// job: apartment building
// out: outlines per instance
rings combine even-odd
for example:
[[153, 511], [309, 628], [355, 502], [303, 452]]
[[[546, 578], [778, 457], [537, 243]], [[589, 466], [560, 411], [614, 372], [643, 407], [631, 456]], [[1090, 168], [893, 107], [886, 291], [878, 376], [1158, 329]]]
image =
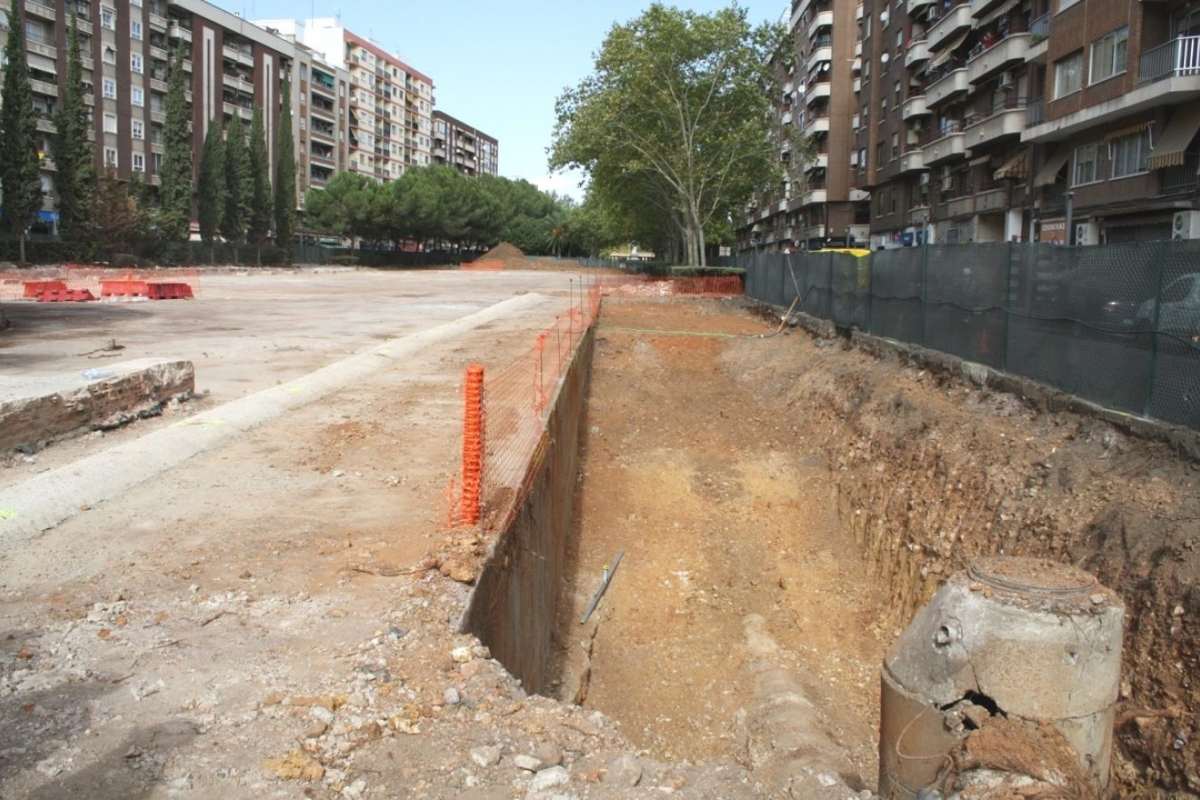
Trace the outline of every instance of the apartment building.
[[434, 85], [432, 79], [409, 66], [393, 54], [344, 27], [337, 18], [313, 18], [304, 20], [262, 20], [259, 24], [284, 32], [317, 53], [330, 65], [348, 73], [348, 153], [346, 169], [381, 180], [396, 179], [408, 167], [432, 164]]
[[1038, 240], [1087, 244], [1187, 235], [1200, 237], [1197, 198], [1197, 154], [1192, 142], [1200, 125], [1200, 4], [1115, 0], [865, 0], [860, 33], [864, 56], [858, 95], [857, 168], [860, 184], [871, 189], [871, 245], [877, 247], [948, 243]]
[[298, 208], [302, 208], [307, 189], [324, 187], [339, 172], [349, 168], [349, 98], [350, 76], [347, 70], [328, 62], [321, 53], [303, 43], [297, 35], [301, 24], [291, 19], [258, 21], [254, 23], [291, 43], [294, 49], [293, 58], [292, 114], [295, 143]]
[[739, 236], [741, 247], [785, 251], [819, 248], [830, 245], [865, 245], [869, 230], [868, 193], [857, 183], [852, 164], [856, 156], [852, 134], [855, 114], [854, 87], [860, 63], [855, 0], [793, 0], [789, 23], [790, 47], [773, 61], [783, 93], [775, 100], [778, 123], [776, 142], [785, 174], [782, 184], [752, 201]]
[[163, 148], [168, 61], [177, 46], [184, 50], [183, 69], [189, 74], [187, 101], [192, 105], [194, 149], [199, 152], [209, 125], [219, 119], [230, 120], [236, 114], [248, 123], [256, 105], [269, 110], [264, 119], [269, 151], [274, 161], [274, 132], [279, 118], [281, 83], [290, 73], [295, 50], [289, 42], [202, 0], [75, 0], [51, 5], [35, 0], [26, 0], [19, 11], [27, 34], [27, 54], [39, 130], [43, 135], [42, 178], [48, 201], [36, 227], [37, 232], [54, 233], [58, 217], [53, 207], [52, 117], [67, 76], [70, 19], [74, 16], [79, 31], [85, 101], [92, 114], [97, 169], [110, 169], [124, 179], [138, 174], [151, 185], [158, 185]]
[[432, 154], [434, 163], [453, 166], [461, 172], [469, 176], [484, 174], [496, 176], [498, 173], [499, 144], [497, 139], [441, 111], [435, 110], [433, 114], [433, 133]]

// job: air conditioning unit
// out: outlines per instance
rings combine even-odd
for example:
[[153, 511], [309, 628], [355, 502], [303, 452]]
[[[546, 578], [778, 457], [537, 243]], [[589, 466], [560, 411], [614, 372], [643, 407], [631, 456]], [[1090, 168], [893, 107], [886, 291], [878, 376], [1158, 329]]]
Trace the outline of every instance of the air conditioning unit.
[[1200, 211], [1179, 211], [1174, 214], [1172, 226], [1172, 239], [1179, 240], [1200, 238]]
[[1099, 238], [1099, 227], [1097, 223], [1089, 221], [1075, 224], [1075, 246], [1086, 246], [1098, 244]]

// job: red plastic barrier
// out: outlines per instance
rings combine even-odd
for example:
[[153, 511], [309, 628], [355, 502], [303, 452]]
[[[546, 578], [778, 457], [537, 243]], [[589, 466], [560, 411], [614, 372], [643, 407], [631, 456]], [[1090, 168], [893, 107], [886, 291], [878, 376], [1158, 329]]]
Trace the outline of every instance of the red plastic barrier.
[[148, 295], [148, 284], [145, 280], [125, 279], [104, 279], [100, 281], [101, 297], [142, 297]]
[[193, 293], [190, 285], [186, 283], [174, 282], [147, 283], [147, 296], [152, 300], [185, 299], [193, 299]]
[[37, 298], [37, 302], [80, 302], [95, 301], [96, 299], [89, 289], [51, 289], [42, 292]]
[[41, 294], [47, 291], [64, 290], [68, 289], [64, 281], [58, 280], [45, 280], [43, 281], [24, 281], [24, 298], [33, 299], [39, 298]]

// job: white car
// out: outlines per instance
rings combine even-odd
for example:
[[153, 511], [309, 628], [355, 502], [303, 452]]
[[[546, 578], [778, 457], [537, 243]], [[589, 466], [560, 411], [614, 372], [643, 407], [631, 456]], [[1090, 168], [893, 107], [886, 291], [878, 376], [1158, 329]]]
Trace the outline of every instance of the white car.
[[[1200, 273], [1188, 273], [1175, 278], [1164, 285], [1161, 292], [1158, 313], [1158, 331], [1193, 336], [1200, 334]], [[1138, 320], [1148, 328], [1153, 325], [1155, 317], [1155, 300], [1147, 300], [1138, 308]]]

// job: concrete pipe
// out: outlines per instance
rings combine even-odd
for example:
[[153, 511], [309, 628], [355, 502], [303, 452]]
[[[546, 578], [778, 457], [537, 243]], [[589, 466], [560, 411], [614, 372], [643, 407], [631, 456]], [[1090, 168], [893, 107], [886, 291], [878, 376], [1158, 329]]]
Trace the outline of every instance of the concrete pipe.
[[[879, 793], [886, 800], [911, 800], [964, 790], [962, 796], [987, 797], [982, 785], [1063, 784], [1083, 782], [1101, 790], [1108, 783], [1115, 704], [1118, 698], [1124, 614], [1122, 601], [1089, 574], [1071, 566], [1032, 558], [992, 557], [975, 560], [965, 572], [955, 574], [916, 615], [885, 657], [882, 672]], [[1005, 751], [989, 758], [988, 747]]]

